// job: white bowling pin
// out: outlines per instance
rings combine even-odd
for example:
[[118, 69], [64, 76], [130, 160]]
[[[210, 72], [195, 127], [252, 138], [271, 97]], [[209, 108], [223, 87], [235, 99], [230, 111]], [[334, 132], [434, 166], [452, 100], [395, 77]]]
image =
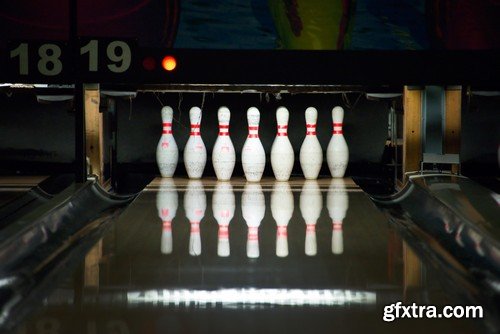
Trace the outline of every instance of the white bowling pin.
[[189, 138], [184, 149], [184, 164], [189, 178], [193, 179], [197, 179], [201, 178], [207, 161], [207, 155], [206, 148], [201, 136], [201, 109], [198, 107], [192, 107], [189, 113], [191, 129]]
[[193, 256], [197, 256], [201, 254], [201, 247], [200, 224], [205, 214], [206, 206], [206, 196], [202, 182], [199, 180], [189, 180], [186, 191], [184, 195], [184, 208], [186, 216], [190, 223], [189, 255]]
[[276, 255], [279, 257], [284, 257], [288, 256], [288, 246], [287, 227], [289, 222], [292, 217], [294, 208], [294, 203], [293, 194], [289, 185], [288, 182], [275, 182], [271, 196], [271, 209], [272, 215], [277, 225], [276, 250]]
[[259, 247], [259, 241], [258, 230], [265, 213], [265, 198], [260, 184], [247, 183], [244, 188], [241, 200], [242, 215], [247, 225], [248, 229], [246, 250], [248, 258], [258, 258], [260, 254]]
[[227, 182], [217, 182], [217, 184], [212, 199], [212, 210], [215, 218], [219, 226], [218, 233], [218, 242], [217, 253], [219, 257], [226, 257], [230, 255], [229, 228], [229, 224], [234, 216], [235, 208], [235, 196], [231, 184]]
[[316, 180], [306, 180], [302, 188], [300, 195], [300, 211], [306, 225], [305, 248], [305, 254], [309, 256], [315, 256], [317, 253], [316, 224], [321, 214], [322, 206], [322, 195], [320, 189]]
[[177, 166], [178, 160], [178, 148], [172, 132], [173, 109], [169, 105], [162, 108], [161, 112], [163, 128], [162, 134], [159, 142], [157, 146], [156, 155], [157, 163], [162, 177], [172, 177], [174, 173]]
[[172, 230], [172, 221], [175, 217], [178, 206], [178, 196], [175, 184], [174, 185], [173, 179], [167, 178], [169, 179], [162, 179], [160, 183], [160, 188], [157, 194], [156, 203], [158, 214], [162, 221], [161, 251], [164, 254], [171, 254], [173, 249]]
[[332, 229], [332, 254], [343, 254], [343, 223], [348, 207], [348, 196], [343, 179], [332, 179], [327, 194], [327, 206], [329, 214], [333, 224]]
[[305, 179], [317, 179], [323, 162], [323, 155], [322, 148], [316, 134], [317, 112], [316, 108], [312, 107], [308, 107], [305, 112], [306, 128], [306, 135], [300, 149], [300, 163]]
[[234, 168], [236, 159], [234, 147], [229, 135], [230, 110], [225, 106], [219, 108], [218, 113], [219, 129], [219, 133], [213, 148], [212, 155], [212, 162], [218, 180], [224, 181], [231, 178]]
[[259, 132], [260, 113], [258, 109], [254, 107], [250, 107], [247, 111], [248, 129], [248, 136], [242, 149], [242, 165], [246, 179], [250, 182], [258, 182], [261, 180], [264, 170], [266, 161], [265, 152], [259, 137], [258, 130]]
[[284, 107], [279, 107], [276, 112], [277, 126], [277, 134], [271, 148], [271, 163], [273, 172], [277, 181], [288, 181], [294, 165], [294, 151], [287, 134], [289, 115], [289, 111]]
[[332, 177], [337, 177], [341, 178], [344, 177], [345, 171], [348, 163], [349, 153], [348, 147], [344, 137], [342, 128], [343, 126], [344, 111], [342, 107], [336, 105], [332, 111], [333, 128], [332, 135], [331, 139], [327, 148], [327, 161]]

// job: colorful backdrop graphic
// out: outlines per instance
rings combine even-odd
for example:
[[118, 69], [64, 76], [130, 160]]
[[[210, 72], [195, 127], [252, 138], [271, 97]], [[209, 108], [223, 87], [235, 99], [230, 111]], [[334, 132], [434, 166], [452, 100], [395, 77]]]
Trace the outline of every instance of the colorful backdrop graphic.
[[[143, 46], [206, 49], [307, 49], [326, 50], [349, 49], [361, 50], [500, 49], [500, 0], [239, 0], [111, 0], [107, 1], [81, 0], [78, 4], [79, 32], [80, 36], [134, 38]], [[44, 1], [18, 0], [3, 3], [0, 9], [0, 47], [4, 49], [8, 40], [34, 39], [47, 40], [66, 40], [69, 32], [68, 13], [69, 9], [68, 0], [48, 0]]]

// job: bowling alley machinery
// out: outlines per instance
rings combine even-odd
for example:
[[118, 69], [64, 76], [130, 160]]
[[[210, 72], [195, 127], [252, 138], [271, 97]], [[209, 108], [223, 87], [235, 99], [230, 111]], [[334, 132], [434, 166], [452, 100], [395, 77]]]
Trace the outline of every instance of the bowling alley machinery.
[[35, 1], [20, 0], [0, 5], [0, 333], [33, 334], [277, 333], [500, 333], [500, 41], [498, 1], [280, 0], [227, 0]]

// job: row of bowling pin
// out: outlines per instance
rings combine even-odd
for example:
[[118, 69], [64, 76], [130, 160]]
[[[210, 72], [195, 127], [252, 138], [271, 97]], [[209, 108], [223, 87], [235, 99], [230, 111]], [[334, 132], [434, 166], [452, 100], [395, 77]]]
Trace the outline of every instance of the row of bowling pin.
[[[257, 182], [261, 180], [266, 162], [265, 152], [259, 137], [260, 112], [257, 108], [252, 107], [247, 110], [248, 130], [248, 135], [242, 150], [242, 164], [246, 180], [252, 182]], [[294, 150], [287, 136], [289, 112], [285, 107], [279, 107], [276, 112], [277, 124], [277, 134], [271, 149], [271, 161], [272, 169], [276, 179], [280, 181], [288, 181], [294, 164]], [[219, 133], [212, 152], [212, 162], [218, 180], [229, 180], [232, 175], [236, 160], [235, 150], [229, 134], [230, 110], [226, 107], [220, 107], [218, 111]], [[306, 135], [300, 150], [300, 163], [305, 179], [314, 179], [318, 177], [323, 161], [323, 152], [316, 135], [317, 111], [314, 107], [310, 107], [305, 110], [306, 128]], [[200, 127], [202, 114], [200, 108], [192, 107], [189, 114], [191, 126], [190, 135], [184, 150], [184, 162], [189, 178], [196, 179], [201, 178], [207, 161], [207, 153], [205, 145], [201, 137], [201, 131]], [[344, 113], [343, 108], [338, 106], [332, 109], [333, 129], [332, 136], [327, 149], [327, 161], [332, 177], [343, 177], [347, 166], [349, 153], [347, 144], [343, 135], [342, 128]], [[162, 108], [163, 132], [157, 147], [157, 161], [162, 177], [173, 177], [178, 161], [178, 148], [172, 133], [173, 109], [167, 106]]]
[[[248, 228], [246, 252], [248, 258], [258, 258], [260, 254], [259, 247], [259, 227], [264, 217], [266, 208], [264, 194], [260, 185], [255, 183], [248, 183], [243, 190], [241, 201], [242, 215]], [[287, 227], [294, 211], [294, 198], [289, 184], [285, 182], [278, 182], [273, 189], [270, 203], [272, 215], [277, 225], [276, 246], [276, 255], [285, 258], [288, 254], [288, 234]], [[235, 210], [235, 197], [231, 184], [224, 182], [217, 183], [212, 200], [212, 209], [214, 217], [219, 224], [217, 254], [221, 257], [230, 256], [229, 225], [234, 216]], [[323, 203], [321, 191], [316, 181], [310, 179], [304, 183], [300, 196], [300, 211], [306, 225], [305, 246], [305, 255], [312, 256], [317, 254], [316, 231], [315, 226], [321, 214]], [[193, 256], [201, 255], [201, 245], [200, 224], [205, 215], [206, 207], [206, 195], [201, 181], [190, 179], [184, 197], [184, 208], [186, 216], [190, 223], [189, 254]], [[343, 235], [342, 226], [348, 207], [348, 196], [342, 179], [332, 179], [327, 195], [327, 207], [332, 223], [332, 254], [343, 254]], [[178, 194], [172, 179], [164, 179], [160, 190], [157, 196], [157, 204], [158, 214], [163, 223], [161, 250], [163, 254], [170, 254], [173, 248], [172, 231], [172, 221], [176, 215], [178, 204]]]

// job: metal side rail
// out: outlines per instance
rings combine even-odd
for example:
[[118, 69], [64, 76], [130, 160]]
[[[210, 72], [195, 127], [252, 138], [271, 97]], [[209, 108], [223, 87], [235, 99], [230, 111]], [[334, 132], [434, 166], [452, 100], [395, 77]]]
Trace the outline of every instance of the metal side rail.
[[498, 195], [462, 176], [442, 174], [415, 174], [409, 176], [409, 181], [403, 189], [396, 194], [388, 196], [371, 196], [372, 200], [390, 217], [400, 221], [403, 216], [406, 221], [410, 221], [441, 245], [454, 259], [464, 266], [467, 270], [481, 285], [486, 286], [496, 295], [500, 295], [500, 208], [498, 202]]
[[133, 200], [135, 196], [122, 197], [107, 193], [94, 181], [90, 181], [83, 184], [76, 184], [67, 189], [39, 209], [42, 213], [32, 212], [14, 224], [9, 225], [9, 235], [2, 234], [0, 248], [0, 333], [9, 332], [27, 315], [37, 308], [53, 287], [75, 269], [81, 259], [102, 235], [104, 231], [127, 204]]
[[[11, 333], [22, 320], [40, 307], [58, 284], [68, 278], [80, 264], [81, 260], [101, 237], [107, 228], [121, 210], [109, 212], [94, 221], [89, 223], [83, 232], [72, 236], [71, 240], [54, 251], [43, 261], [36, 261], [37, 255], [32, 259], [27, 259], [28, 267], [32, 268], [31, 272], [27, 272], [26, 268], [22, 271], [5, 276], [0, 279], [0, 333]], [[42, 247], [41, 253], [49, 253]], [[33, 267], [34, 262], [37, 262], [37, 266]]]
[[[41, 260], [64, 243], [68, 241], [70, 237], [80, 231], [90, 222], [96, 219], [108, 210], [114, 210], [128, 204], [135, 196], [124, 196], [112, 195], [106, 192], [94, 181], [88, 181], [82, 184], [74, 184], [67, 188], [49, 201], [5, 227], [0, 235], [0, 277], [7, 275], [11, 272], [17, 272], [27, 267], [26, 257], [35, 254]], [[38, 249], [43, 245], [44, 253]]]
[[[73, 183], [73, 179], [72, 175], [63, 175], [50, 176], [38, 184], [28, 188], [25, 192], [15, 197], [11, 200], [0, 205], [0, 233], [3, 233], [2, 229], [11, 223], [17, 220], [52, 199], [56, 195]], [[20, 187], [12, 186], [5, 187], [1, 187], [0, 192], [4, 191], [9, 192], [9, 191], [14, 192]], [[15, 177], [11, 178], [15, 180]]]
[[37, 186], [31, 189], [27, 192], [14, 200], [6, 204], [0, 208], [0, 229], [1, 229], [22, 216], [26, 214], [30, 211], [48, 201], [53, 198], [53, 195], [47, 193], [39, 187]]

